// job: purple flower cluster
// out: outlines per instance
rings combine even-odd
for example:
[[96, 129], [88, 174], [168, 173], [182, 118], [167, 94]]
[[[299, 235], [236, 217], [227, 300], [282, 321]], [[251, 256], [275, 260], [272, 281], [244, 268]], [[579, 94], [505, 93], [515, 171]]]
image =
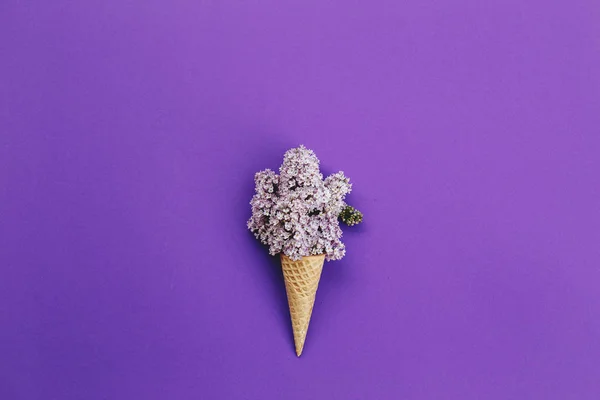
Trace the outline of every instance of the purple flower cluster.
[[282, 253], [294, 260], [310, 255], [325, 254], [327, 260], [339, 260], [345, 255], [345, 247], [341, 240], [342, 232], [339, 226], [338, 216], [346, 204], [344, 198], [352, 190], [348, 179], [341, 171], [324, 179], [319, 169], [319, 161], [313, 151], [302, 146], [289, 150], [285, 153], [283, 163], [279, 170], [279, 175], [269, 169], [256, 173], [255, 178], [256, 192], [251, 201], [252, 215], [247, 224], [249, 228], [262, 243], [268, 246], [271, 255]]

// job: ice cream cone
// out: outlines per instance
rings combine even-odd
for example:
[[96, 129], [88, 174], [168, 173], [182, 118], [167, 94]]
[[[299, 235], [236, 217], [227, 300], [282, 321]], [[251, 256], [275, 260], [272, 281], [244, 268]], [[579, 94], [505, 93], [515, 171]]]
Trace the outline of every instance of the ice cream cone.
[[304, 345], [313, 308], [316, 294], [324, 262], [325, 255], [320, 255], [304, 257], [299, 260], [293, 260], [281, 253], [281, 261], [284, 277], [292, 324], [296, 351], [297, 355], [301, 355]]

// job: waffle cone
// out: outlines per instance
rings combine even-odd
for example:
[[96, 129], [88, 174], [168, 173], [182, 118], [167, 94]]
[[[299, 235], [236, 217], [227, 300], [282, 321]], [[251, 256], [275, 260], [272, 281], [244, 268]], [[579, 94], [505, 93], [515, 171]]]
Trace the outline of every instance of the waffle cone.
[[281, 255], [281, 261], [289, 306], [293, 330], [296, 353], [300, 356], [303, 349], [314, 304], [317, 290], [324, 262], [325, 255], [320, 255], [304, 257], [299, 260], [293, 260], [282, 254]]

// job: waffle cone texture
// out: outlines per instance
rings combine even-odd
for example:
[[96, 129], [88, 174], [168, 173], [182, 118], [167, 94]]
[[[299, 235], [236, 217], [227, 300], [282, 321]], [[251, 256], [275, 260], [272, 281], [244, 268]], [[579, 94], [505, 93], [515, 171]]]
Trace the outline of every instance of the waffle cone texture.
[[293, 260], [281, 253], [281, 260], [292, 325], [296, 352], [297, 356], [301, 355], [303, 349], [314, 304], [317, 290], [323, 267], [325, 255], [320, 255], [304, 257], [299, 260]]

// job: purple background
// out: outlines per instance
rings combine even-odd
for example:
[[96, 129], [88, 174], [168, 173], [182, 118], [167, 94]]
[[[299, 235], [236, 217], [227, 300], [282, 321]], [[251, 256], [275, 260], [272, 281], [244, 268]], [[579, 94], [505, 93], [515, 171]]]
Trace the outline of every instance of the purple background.
[[[1, 1], [0, 8], [0, 399], [19, 399], [557, 399], [598, 400], [600, 393], [600, 6], [597, 0], [531, 1], [346, 1], [141, 1]], [[245, 229], [256, 170], [279, 167], [284, 150], [302, 143], [318, 152], [325, 174], [344, 169], [355, 185], [349, 200], [365, 212], [366, 224], [344, 232], [349, 254], [342, 261], [326, 264], [304, 354], [296, 358], [280, 267]]]

